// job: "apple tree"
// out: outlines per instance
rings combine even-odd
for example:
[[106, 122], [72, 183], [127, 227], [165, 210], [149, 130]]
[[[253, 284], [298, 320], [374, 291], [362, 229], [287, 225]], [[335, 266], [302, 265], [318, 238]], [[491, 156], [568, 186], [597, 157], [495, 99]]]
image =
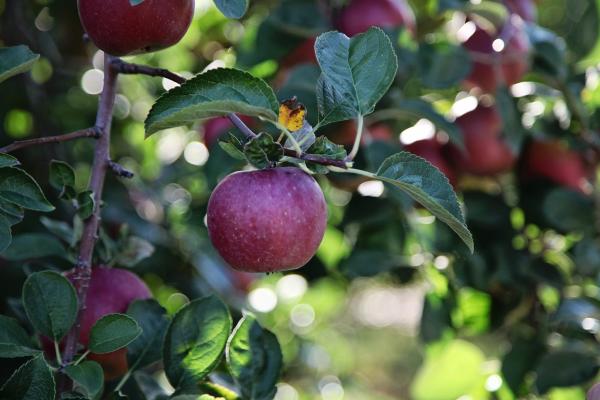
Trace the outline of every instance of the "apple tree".
[[598, 396], [592, 386], [600, 368], [600, 258], [597, 168], [600, 151], [600, 119], [597, 113], [600, 5], [594, 0], [276, 0], [80, 0], [76, 2], [0, 0], [0, 230], [0, 400], [105, 399], [399, 399], [581, 398]]

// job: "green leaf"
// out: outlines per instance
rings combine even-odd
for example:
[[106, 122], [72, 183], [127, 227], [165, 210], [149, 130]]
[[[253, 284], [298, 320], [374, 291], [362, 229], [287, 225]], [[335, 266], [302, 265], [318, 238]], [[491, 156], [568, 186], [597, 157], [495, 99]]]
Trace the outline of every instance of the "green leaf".
[[247, 315], [237, 325], [227, 344], [227, 364], [232, 375], [240, 387], [244, 398], [250, 400], [264, 400], [273, 398], [276, 391], [276, 385], [278, 381], [283, 363], [280, 345], [275, 335], [269, 331], [262, 328], [253, 316]]
[[36, 354], [41, 351], [35, 348], [36, 346], [25, 330], [23, 329], [15, 319], [0, 314], [0, 358], [14, 358], [31, 356]]
[[272, 136], [266, 133], [261, 133], [248, 141], [244, 147], [244, 154], [249, 163], [259, 169], [267, 168], [274, 165], [284, 154], [284, 149], [279, 143], [275, 142]]
[[73, 241], [74, 232], [72, 227], [68, 223], [61, 221], [52, 219], [45, 217], [41, 217], [40, 221], [45, 228], [54, 235], [67, 242], [71, 244]]
[[24, 45], [19, 45], [17, 46], [0, 48], [0, 83], [7, 79], [18, 74], [28, 71], [39, 58], [39, 54], [32, 53], [28, 47]]
[[496, 89], [495, 96], [497, 107], [502, 117], [503, 127], [503, 134], [507, 142], [511, 148], [516, 154], [520, 153], [523, 141], [528, 133], [522, 123], [522, 116], [518, 109], [517, 101], [510, 93], [507, 87], [501, 87]]
[[83, 393], [91, 400], [96, 400], [100, 398], [103, 392], [104, 380], [104, 374], [101, 366], [97, 362], [91, 361], [85, 361], [77, 365], [70, 365], [66, 367], [64, 371], [66, 375], [78, 385]]
[[233, 112], [245, 115], [261, 117], [272, 122], [277, 120], [279, 104], [272, 89], [262, 80], [240, 70], [222, 68], [208, 71], [197, 76], [178, 87], [171, 90], [160, 97], [153, 106], [145, 122], [146, 134], [148, 136], [160, 130], [193, 123], [200, 119], [226, 115]]
[[64, 257], [67, 255], [66, 250], [62, 243], [52, 235], [41, 233], [31, 233], [15, 236], [13, 239], [12, 243], [8, 249], [2, 253], [2, 257], [12, 261], [26, 260], [51, 256]]
[[135, 6], [144, 3], [142, 2], [146, 0], [129, 0], [130, 4], [133, 6]]
[[563, 349], [545, 355], [540, 361], [536, 370], [537, 377], [535, 382], [535, 386], [541, 394], [546, 393], [551, 387], [567, 387], [582, 384], [595, 377], [599, 369], [599, 365], [596, 355], [585, 350]]
[[68, 164], [64, 162], [56, 160], [52, 160], [50, 164], [49, 181], [52, 187], [60, 191], [59, 197], [67, 199], [72, 199], [76, 194], [74, 186], [75, 186], [75, 173], [72, 167]]
[[502, 375], [507, 385], [513, 393], [518, 394], [521, 387], [527, 375], [534, 367], [538, 359], [546, 350], [544, 345], [540, 338], [535, 337], [516, 337], [511, 340], [511, 348], [504, 356], [502, 360]]
[[60, 400], [89, 400], [89, 398], [83, 394], [71, 391], [61, 394]]
[[244, 16], [248, 8], [249, 2], [248, 0], [214, 0], [215, 4], [220, 11], [228, 18], [239, 19]]
[[443, 42], [434, 44], [424, 43], [419, 46], [418, 55], [418, 65], [417, 69], [420, 79], [425, 86], [435, 89], [443, 89], [451, 87], [460, 83], [468, 76], [471, 71], [471, 65], [468, 52], [463, 47]]
[[24, 208], [36, 211], [48, 212], [55, 209], [47, 200], [38, 185], [32, 177], [24, 171], [17, 168], [0, 168], [0, 200], [4, 200], [15, 204]]
[[10, 244], [12, 240], [11, 226], [12, 225], [6, 215], [0, 212], [0, 252], [4, 251]]
[[556, 78], [560, 80], [566, 79], [568, 73], [567, 56], [567, 47], [564, 39], [548, 29], [543, 28], [536, 24], [526, 24], [526, 30], [532, 46], [533, 60], [532, 70], [536, 72]]
[[588, 217], [594, 213], [594, 204], [591, 198], [573, 190], [562, 188], [558, 188], [552, 190], [544, 199], [542, 203], [542, 209], [547, 219], [553, 226], [562, 231], [567, 232], [578, 231], [591, 233], [595, 230]]
[[136, 265], [141, 261], [151, 256], [155, 250], [154, 246], [149, 242], [139, 237], [133, 236], [129, 236], [124, 243], [115, 257], [115, 264], [127, 267], [132, 267]]
[[5, 400], [54, 400], [55, 394], [55, 382], [51, 370], [44, 360], [43, 356], [39, 355], [28, 361], [13, 373], [0, 389], [0, 399]]
[[68, 279], [58, 273], [51, 271], [42, 271], [30, 275], [23, 285], [23, 289], [22, 298], [25, 311], [34, 328], [45, 336], [57, 341], [63, 338], [70, 329], [76, 319], [78, 311], [78, 301], [75, 289]]
[[94, 192], [89, 190], [79, 193], [77, 196], [78, 209], [77, 212], [79, 216], [82, 220], [85, 220], [92, 216], [95, 207]]
[[98, 354], [103, 354], [112, 352], [125, 347], [141, 335], [142, 331], [140, 327], [134, 319], [124, 314], [108, 314], [97, 321], [93, 326], [90, 332], [90, 337], [88, 347], [91, 352]]
[[226, 387], [209, 381], [206, 381], [200, 384], [200, 388], [201, 392], [207, 395], [211, 395], [215, 397], [220, 400], [240, 400], [240, 397], [234, 392]]
[[127, 314], [135, 320], [142, 330], [142, 334], [129, 344], [128, 349], [128, 363], [131, 370], [135, 368], [141, 368], [160, 360], [162, 355], [162, 348], [167, 329], [169, 324], [169, 320], [165, 309], [158, 304], [155, 300], [140, 300], [132, 303], [127, 310]]
[[325, 156], [332, 159], [339, 160], [343, 160], [347, 157], [347, 153], [344, 146], [331, 142], [327, 137], [323, 136], [318, 136], [314, 144], [307, 150], [307, 154], [320, 155]]
[[366, 115], [372, 113], [376, 104], [388, 90], [392, 83], [397, 71], [397, 59], [389, 38], [380, 28], [372, 27], [365, 33], [355, 36], [351, 39], [339, 32], [328, 32], [319, 36], [315, 44], [315, 49], [318, 61], [322, 71], [322, 75], [317, 91], [321, 119], [319, 126], [338, 121], [354, 118], [359, 115]]
[[401, 267], [408, 265], [408, 260], [402, 257], [385, 251], [377, 250], [368, 250], [356, 249], [342, 264], [340, 270], [344, 275], [350, 278], [365, 277], [369, 277]]
[[165, 340], [163, 358], [166, 374], [170, 383], [176, 388], [194, 387], [215, 368], [221, 357], [231, 330], [232, 322], [228, 309], [222, 301], [214, 295], [194, 300], [186, 305], [177, 313], [169, 327]]
[[24, 216], [24, 212], [23, 208], [11, 202], [1, 199], [0, 200], [0, 215], [2, 215], [7, 219], [11, 226], [18, 223], [22, 220]]
[[8, 154], [2, 153], [0, 153], [0, 168], [11, 167], [20, 165], [20, 162], [14, 157]]
[[235, 159], [242, 161], [247, 161], [243, 151], [244, 145], [236, 136], [230, 133], [227, 140], [220, 140], [218, 143], [221, 148], [230, 156]]
[[438, 399], [441, 393], [443, 399], [456, 399], [461, 396], [469, 393], [476, 388], [484, 385], [486, 377], [482, 371], [482, 365], [485, 361], [485, 357], [481, 350], [471, 343], [461, 340], [455, 340], [447, 343], [442, 342], [436, 352], [428, 352], [425, 360], [416, 375], [411, 385], [411, 399], [420, 400]]
[[465, 13], [470, 14], [475, 18], [480, 17], [486, 20], [496, 27], [501, 26], [506, 22], [509, 16], [506, 6], [500, 3], [492, 2], [481, 2], [479, 3], [467, 3], [463, 9]]
[[375, 179], [379, 179], [394, 186], [403, 191], [426, 208], [435, 216], [448, 225], [463, 241], [472, 253], [474, 249], [473, 238], [466, 225], [464, 217], [457, 198], [447, 178], [439, 170], [424, 159], [408, 152], [400, 152], [386, 159], [375, 174], [370, 175]]

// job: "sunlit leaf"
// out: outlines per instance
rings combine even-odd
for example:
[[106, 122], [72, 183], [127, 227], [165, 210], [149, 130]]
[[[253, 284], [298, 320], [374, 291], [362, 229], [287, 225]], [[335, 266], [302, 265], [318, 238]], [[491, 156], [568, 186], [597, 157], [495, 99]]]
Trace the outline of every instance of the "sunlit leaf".
[[259, 117], [276, 122], [279, 105], [272, 89], [262, 80], [240, 70], [222, 68], [211, 70], [201, 74], [166, 93], [158, 99], [152, 108], [145, 122], [146, 134], [148, 136], [160, 130], [193, 123], [201, 119], [226, 115], [232, 113]]
[[28, 71], [39, 58], [39, 54], [32, 53], [28, 47], [24, 45], [17, 45], [19, 46], [0, 48], [0, 82], [1, 82], [15, 75]]

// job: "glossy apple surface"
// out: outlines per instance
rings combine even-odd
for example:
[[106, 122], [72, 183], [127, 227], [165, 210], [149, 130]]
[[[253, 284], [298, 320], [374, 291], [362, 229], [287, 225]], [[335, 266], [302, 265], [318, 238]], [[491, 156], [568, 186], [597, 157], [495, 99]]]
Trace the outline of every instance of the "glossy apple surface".
[[[216, 117], [208, 120], [203, 124], [203, 140], [208, 149], [210, 149], [216, 145], [219, 138], [229, 131], [234, 128], [232, 123], [228, 117]], [[252, 126], [254, 121], [251, 117], [244, 116], [238, 115], [241, 120], [248, 126]]]
[[[79, 343], [86, 347], [88, 343], [91, 329], [98, 319], [108, 314], [115, 313], [125, 313], [132, 302], [136, 300], [152, 298], [151, 292], [143, 281], [136, 275], [129, 271], [123, 269], [103, 267], [99, 266], [92, 269], [92, 274], [86, 300], [86, 307], [81, 317], [81, 323], [79, 335]], [[103, 367], [106, 381], [115, 379], [125, 374], [128, 368], [126, 354], [126, 349], [121, 349], [114, 352], [105, 354], [90, 354], [88, 358], [99, 362]], [[66, 273], [67, 278], [73, 280], [73, 271]]]
[[236, 172], [225, 178], [214, 190], [208, 204], [208, 228], [211, 241], [219, 253], [228, 264], [235, 269], [248, 272], [272, 272], [299, 268], [306, 264], [315, 253], [323, 237], [327, 220], [327, 209], [323, 193], [314, 179], [299, 169], [291, 167], [284, 167], [253, 171]]
[[439, 169], [448, 179], [450, 183], [454, 186], [457, 180], [456, 172], [444, 156], [443, 145], [435, 138], [431, 138], [417, 141], [404, 146], [405, 150], [410, 152], [423, 158]]
[[454, 158], [461, 170], [467, 173], [478, 175], [493, 175], [508, 171], [515, 165], [516, 155], [502, 137], [503, 126], [501, 116], [494, 106], [484, 106], [480, 104], [473, 110], [457, 118], [456, 122], [462, 133], [465, 150], [461, 151], [455, 148], [452, 153]]
[[353, 36], [366, 31], [372, 26], [377, 26], [383, 28], [395, 28], [404, 27], [413, 33], [415, 30], [415, 18], [411, 9], [405, 0], [351, 0], [347, 6], [343, 8], [337, 17], [335, 25], [338, 30], [349, 36]]
[[472, 63], [472, 70], [464, 82], [470, 87], [477, 87], [488, 93], [494, 93], [499, 86], [509, 86], [520, 81], [530, 68], [530, 43], [523, 22], [518, 17], [510, 19], [502, 29], [494, 35], [478, 26], [475, 31], [462, 45], [471, 53]]
[[556, 140], [534, 140], [529, 145], [524, 156], [523, 170], [522, 173], [525, 178], [544, 178], [556, 183], [584, 193], [589, 191], [588, 171], [581, 155], [577, 152], [568, 148], [566, 144]]
[[191, 23], [194, 11], [194, 0], [144, 0], [141, 4], [131, 5], [130, 0], [78, 0], [78, 6], [80, 19], [85, 30], [96, 46], [107, 53], [117, 56], [154, 51], [172, 46], [180, 40], [187, 31]]

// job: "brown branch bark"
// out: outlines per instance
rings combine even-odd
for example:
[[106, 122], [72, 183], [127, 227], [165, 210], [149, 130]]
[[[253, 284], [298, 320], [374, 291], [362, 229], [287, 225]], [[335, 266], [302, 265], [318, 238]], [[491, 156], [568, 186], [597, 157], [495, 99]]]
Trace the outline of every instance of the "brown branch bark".
[[77, 345], [79, 334], [81, 314], [84, 311], [91, 272], [93, 251], [98, 237], [98, 233], [101, 217], [101, 206], [104, 183], [110, 160], [110, 151], [109, 153], [112, 118], [116, 92], [118, 72], [110, 66], [113, 59], [110, 55], [105, 55], [103, 92], [100, 97], [95, 127], [102, 134], [96, 144], [89, 188], [93, 193], [95, 203], [92, 215], [85, 221], [80, 244], [78, 260], [72, 280], [77, 292], [80, 306], [79, 316], [76, 323], [69, 333], [65, 341], [65, 346], [63, 354], [63, 364], [65, 365], [72, 361], [77, 351]]
[[179, 75], [168, 70], [142, 65], [124, 62], [123, 60], [117, 58], [112, 61], [112, 66], [118, 73], [125, 74], [141, 74], [156, 77], [162, 77], [170, 80], [177, 83], [181, 84], [186, 82], [186, 78]]
[[81, 138], [99, 138], [102, 133], [93, 127], [61, 135], [44, 137], [19, 141], [0, 148], [0, 153], [7, 153], [31, 146], [65, 142]]

